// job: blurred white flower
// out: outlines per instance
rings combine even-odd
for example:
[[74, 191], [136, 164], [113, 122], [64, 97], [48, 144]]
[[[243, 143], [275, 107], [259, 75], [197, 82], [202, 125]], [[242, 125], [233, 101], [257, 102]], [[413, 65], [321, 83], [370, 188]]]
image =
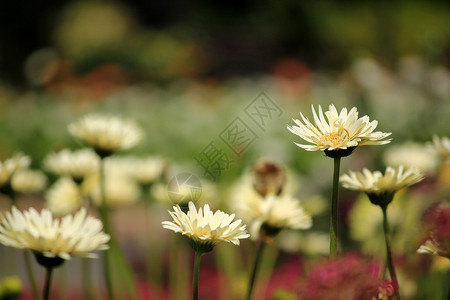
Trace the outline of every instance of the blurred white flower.
[[96, 257], [93, 251], [109, 249], [107, 243], [111, 237], [102, 231], [103, 223], [99, 220], [87, 215], [86, 210], [83, 208], [74, 215], [69, 215], [64, 217], [60, 220], [54, 218], [49, 210], [43, 209], [39, 214], [33, 207], [22, 213], [14, 206], [11, 212], [7, 212], [5, 216], [0, 216], [0, 241], [3, 245], [20, 249], [31, 250], [39, 253], [46, 257], [53, 258], [58, 257], [67, 261], [71, 256], [92, 257]]
[[0, 186], [2, 186], [10, 183], [11, 178], [14, 173], [15, 172], [20, 169], [26, 168], [30, 165], [31, 161], [31, 160], [28, 156], [21, 154], [23, 153], [19, 153], [17, 154], [16, 154], [12, 157], [2, 162], [0, 160]]
[[417, 143], [411, 142], [407, 142], [402, 144], [388, 147], [383, 156], [384, 164], [395, 167], [403, 166], [407, 168], [409, 167], [413, 167], [418, 169], [425, 173], [432, 170], [437, 166], [436, 154], [424, 145]]
[[99, 170], [99, 158], [95, 152], [90, 149], [84, 149], [73, 151], [69, 149], [64, 149], [57, 153], [51, 153], [45, 158], [43, 163], [45, 169], [59, 176], [68, 176], [72, 177], [75, 181], [81, 180], [90, 174]]
[[[138, 201], [141, 193], [140, 188], [137, 182], [128, 177], [121, 174], [113, 173], [108, 173], [105, 177], [105, 185], [104, 183], [106, 204], [111, 207], [133, 204]], [[101, 205], [100, 182], [98, 174], [92, 174], [86, 178], [82, 184], [82, 193], [90, 197], [95, 205], [99, 206]]]
[[46, 175], [42, 172], [38, 170], [23, 169], [19, 169], [12, 177], [11, 181], [11, 185], [14, 191], [19, 193], [26, 194], [37, 194], [41, 192], [45, 189], [47, 183], [47, 179]]
[[78, 185], [69, 177], [62, 177], [52, 185], [45, 195], [47, 208], [55, 215], [64, 215], [72, 213], [80, 208], [83, 204], [83, 197], [80, 189]]
[[216, 244], [222, 241], [232, 243], [235, 245], [240, 245], [240, 239], [244, 239], [250, 236], [246, 231], [246, 226], [242, 224], [242, 219], [234, 220], [235, 214], [229, 215], [219, 210], [214, 213], [211, 211], [208, 204], [204, 205], [204, 207], [197, 210], [193, 202], [188, 203], [189, 211], [185, 214], [178, 205], [173, 207], [174, 211], [168, 211], [173, 219], [173, 222], [167, 221], [162, 222], [164, 228], [168, 229], [186, 236], [190, 238], [193, 242], [198, 244], [212, 247]]
[[443, 162], [450, 162], [450, 139], [447, 137], [443, 137], [439, 138], [436, 134], [433, 137], [433, 142], [431, 146], [437, 153], [439, 155]]
[[126, 157], [118, 156], [114, 156], [106, 159], [105, 164], [106, 172], [110, 172], [120, 173], [136, 180], [142, 184], [149, 184], [155, 182], [162, 174], [166, 165], [165, 160], [160, 157], [154, 156], [143, 157], [139, 157], [125, 156]]
[[125, 121], [118, 117], [101, 115], [91, 114], [83, 117], [75, 123], [70, 124], [68, 128], [70, 133], [75, 137], [94, 148], [98, 154], [107, 156], [114, 152], [131, 148], [138, 144], [142, 138], [143, 132], [133, 121]]
[[319, 104], [319, 113], [317, 114], [313, 105], [312, 107], [315, 125], [300, 112], [303, 122], [297, 119], [293, 119], [297, 126], [287, 126], [288, 130], [311, 144], [299, 144], [294, 142], [296, 145], [308, 151], [313, 151], [322, 150], [328, 155], [327, 151], [340, 150], [346, 150], [345, 154], [339, 156], [344, 156], [349, 155], [354, 147], [365, 145], [381, 145], [389, 143], [391, 139], [383, 140], [392, 133], [384, 133], [379, 131], [373, 132], [377, 126], [377, 121], [369, 121], [368, 115], [358, 118], [358, 110], [354, 107], [349, 111], [344, 107], [339, 114], [334, 105], [329, 105], [329, 111], [325, 111], [326, 120]]
[[415, 168], [407, 168], [406, 170], [403, 166], [392, 168], [394, 167], [387, 166], [384, 176], [380, 171], [372, 172], [365, 168], [362, 172], [357, 172], [349, 171], [349, 173], [344, 175], [340, 178], [342, 185], [346, 188], [363, 192], [370, 194], [394, 193], [403, 188], [415, 184], [423, 179], [423, 175], [421, 171]]

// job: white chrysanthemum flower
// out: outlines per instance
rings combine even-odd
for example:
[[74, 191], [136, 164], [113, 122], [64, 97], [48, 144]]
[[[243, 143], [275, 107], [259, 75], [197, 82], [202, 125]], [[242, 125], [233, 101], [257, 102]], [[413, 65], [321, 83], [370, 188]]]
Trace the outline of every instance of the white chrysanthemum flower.
[[326, 120], [319, 104], [319, 113], [317, 114], [313, 105], [312, 108], [315, 126], [300, 112], [303, 122], [297, 119], [292, 119], [298, 126], [288, 126], [287, 129], [312, 145], [295, 143], [298, 146], [308, 151], [315, 151], [319, 150], [326, 151], [343, 150], [347, 150], [341, 156], [345, 156], [350, 154], [354, 147], [365, 145], [381, 145], [389, 143], [391, 140], [382, 140], [391, 134], [378, 131], [374, 132], [378, 122], [374, 121], [369, 122], [368, 115], [358, 118], [358, 110], [354, 107], [349, 111], [344, 107], [339, 114], [334, 105], [329, 105], [329, 111], [325, 111]]
[[162, 222], [164, 228], [169, 229], [187, 236], [195, 243], [212, 247], [219, 242], [223, 241], [239, 245], [240, 243], [239, 239], [244, 239], [250, 236], [246, 231], [246, 225], [242, 225], [242, 220], [239, 219], [234, 221], [235, 214], [229, 215], [219, 210], [214, 213], [210, 210], [209, 205], [205, 204], [203, 208], [199, 208], [198, 212], [193, 202], [188, 202], [189, 210], [187, 214], [182, 211], [178, 205], [173, 207], [174, 211], [168, 211], [173, 219], [173, 222], [167, 221]]
[[106, 159], [105, 164], [105, 169], [107, 173], [111, 171], [111, 172], [120, 173], [124, 175], [128, 176], [136, 180], [142, 184], [148, 184], [152, 183], [158, 179], [162, 174], [164, 170], [166, 163], [162, 158], [158, 157], [151, 157], [151, 156], [143, 158], [126, 156], [126, 157], [113, 156]]
[[389, 147], [384, 153], [383, 157], [385, 164], [390, 166], [397, 167], [402, 165], [405, 167], [412, 167], [420, 169], [423, 173], [431, 170], [435, 168], [437, 164], [436, 156], [429, 148], [424, 145], [412, 142], [406, 142], [406, 143]]
[[299, 200], [287, 195], [282, 196], [268, 195], [265, 197], [252, 202], [248, 201], [244, 202], [241, 210], [242, 214], [248, 217], [252, 221], [250, 229], [251, 236], [257, 237], [262, 225], [267, 231], [268, 227], [277, 231], [285, 228], [294, 229], [309, 229], [312, 225], [312, 217], [306, 213], [300, 204]]
[[47, 156], [44, 161], [44, 168], [49, 171], [59, 176], [69, 176], [76, 180], [81, 180], [90, 174], [99, 170], [99, 158], [95, 152], [90, 149], [83, 149], [75, 151], [71, 151], [70, 149], [64, 149], [57, 153], [52, 153]]
[[442, 159], [445, 162], [450, 162], [450, 139], [447, 137], [443, 137], [439, 138], [436, 134], [433, 137], [433, 142], [432, 146], [433, 148], [438, 154]]
[[83, 199], [81, 191], [78, 185], [71, 178], [67, 177], [63, 177], [56, 181], [47, 192], [45, 196], [46, 200], [46, 205], [51, 212], [56, 215], [64, 215], [72, 213], [80, 208], [83, 204]]
[[18, 170], [21, 169], [26, 168], [30, 165], [31, 161], [31, 160], [28, 156], [21, 154], [23, 153], [18, 153], [12, 157], [2, 162], [0, 162], [0, 186], [10, 183], [11, 178], [14, 173]]
[[110, 239], [110, 236], [102, 231], [102, 221], [87, 215], [86, 210], [83, 208], [74, 215], [67, 215], [60, 220], [54, 218], [49, 210], [44, 209], [39, 213], [32, 208], [22, 213], [14, 206], [11, 212], [7, 212], [5, 216], [0, 216], [0, 242], [4, 245], [20, 249], [30, 250], [38, 253], [46, 257], [53, 258], [58, 257], [67, 260], [72, 256], [91, 257], [96, 257], [93, 251], [109, 249], [107, 243]]
[[47, 183], [47, 179], [46, 175], [42, 172], [38, 170], [21, 169], [13, 174], [11, 181], [11, 185], [14, 191], [19, 193], [26, 194], [38, 194], [44, 190]]
[[90, 115], [86, 115], [76, 122], [69, 125], [69, 131], [72, 135], [94, 148], [98, 152], [108, 155], [114, 152], [131, 148], [140, 142], [143, 134], [142, 130], [133, 122], [123, 120], [117, 117], [92, 114]]
[[[104, 183], [106, 204], [111, 207], [133, 204], [138, 201], [141, 191], [137, 182], [126, 176], [114, 173], [108, 173], [105, 177], [105, 185]], [[82, 185], [82, 190], [84, 195], [88, 195], [92, 200], [95, 205], [100, 206], [101, 204], [100, 182], [98, 174], [93, 174], [86, 178]]]
[[362, 172], [353, 172], [351, 171], [340, 178], [342, 185], [346, 188], [372, 194], [394, 193], [399, 190], [405, 187], [410, 186], [422, 180], [423, 176], [422, 172], [416, 168], [410, 168], [406, 169], [402, 166], [394, 168], [389, 166], [387, 167], [384, 175], [379, 171], [372, 172], [365, 168]]

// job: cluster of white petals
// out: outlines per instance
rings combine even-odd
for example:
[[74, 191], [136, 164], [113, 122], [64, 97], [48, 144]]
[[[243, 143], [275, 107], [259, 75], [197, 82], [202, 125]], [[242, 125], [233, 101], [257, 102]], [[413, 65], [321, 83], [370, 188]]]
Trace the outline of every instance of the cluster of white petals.
[[173, 219], [173, 222], [167, 221], [162, 222], [164, 228], [169, 229], [187, 236], [192, 240], [196, 242], [215, 245], [214, 244], [223, 241], [239, 245], [240, 243], [239, 239], [244, 239], [250, 236], [246, 231], [246, 225], [242, 225], [242, 220], [239, 219], [234, 221], [235, 214], [230, 215], [219, 210], [217, 210], [214, 214], [207, 203], [204, 207], [197, 210], [193, 202], [189, 202], [189, 211], [185, 214], [178, 205], [173, 207], [174, 211], [168, 211]]
[[46, 206], [53, 214], [58, 215], [65, 215], [73, 212], [77, 210], [81, 207], [83, 203], [83, 199], [81, 191], [78, 185], [69, 177], [63, 177], [57, 180], [46, 193], [45, 197], [46, 199]]
[[23, 213], [14, 206], [11, 211], [0, 217], [0, 242], [4, 245], [20, 249], [30, 250], [41, 254], [46, 257], [58, 257], [67, 260], [72, 256], [91, 257], [96, 257], [93, 251], [109, 249], [107, 243], [110, 239], [109, 235], [103, 232], [103, 225], [101, 221], [97, 219], [87, 215], [86, 210], [83, 208], [74, 215], [68, 215], [60, 219], [54, 219], [50, 211], [44, 208], [39, 214], [33, 207]]
[[149, 184], [155, 182], [162, 174], [164, 170], [166, 164], [165, 160], [160, 157], [154, 156], [140, 157], [124, 156], [115, 156], [109, 157], [105, 160], [105, 169], [107, 173], [113, 172], [114, 173], [120, 173], [131, 178], [136, 180], [140, 183], [145, 184]]
[[88, 175], [99, 170], [99, 158], [93, 150], [89, 149], [84, 149], [73, 151], [69, 149], [64, 149], [58, 152], [50, 153], [45, 159], [43, 164], [45, 169], [59, 176], [69, 176], [75, 179], [82, 179]]
[[27, 168], [30, 164], [31, 163], [31, 159], [27, 156], [22, 154], [23, 153], [18, 153], [12, 157], [2, 162], [0, 160], [0, 186], [10, 182], [12, 175], [18, 170], [23, 168]]
[[[115, 172], [113, 173], [108, 173], [105, 177], [104, 190], [105, 188], [105, 200], [107, 205], [112, 207], [116, 206], [132, 204], [139, 200], [141, 192], [139, 185], [136, 181], [127, 176]], [[102, 200], [100, 186], [100, 178], [97, 173], [89, 176], [84, 180], [81, 187], [83, 194], [90, 197], [95, 205], [100, 206]]]
[[423, 178], [423, 174], [419, 169], [410, 167], [406, 169], [402, 166], [396, 167], [387, 166], [384, 176], [380, 171], [372, 172], [365, 168], [362, 172], [357, 172], [349, 171], [349, 173], [341, 176], [340, 181], [344, 187], [353, 190], [364, 192], [371, 194], [377, 194], [395, 192], [405, 187], [410, 186], [422, 180]]
[[128, 149], [139, 143], [143, 134], [142, 130], [132, 121], [126, 121], [114, 116], [108, 116], [95, 114], [91, 114], [83, 117], [75, 123], [70, 124], [68, 128], [70, 133], [74, 136], [97, 150], [107, 151], [111, 151], [111, 152]]
[[299, 200], [287, 195], [279, 196], [269, 194], [264, 198], [260, 199], [256, 205], [250, 205], [250, 201], [246, 203], [248, 206], [243, 209], [242, 213], [248, 216], [252, 219], [252, 223], [250, 233], [256, 237], [260, 229], [263, 224], [272, 228], [283, 229], [283, 228], [298, 229], [309, 229], [312, 225], [312, 217], [306, 213], [301, 205]]
[[363, 145], [380, 145], [389, 143], [391, 140], [382, 140], [392, 133], [384, 133], [380, 131], [374, 131], [378, 123], [377, 121], [369, 121], [368, 115], [358, 118], [358, 110], [354, 107], [349, 111], [344, 107], [339, 114], [334, 105], [329, 105], [329, 111], [323, 112], [319, 104], [319, 111], [317, 115], [313, 105], [312, 108], [315, 125], [301, 113], [302, 121], [297, 119], [293, 119], [297, 126], [287, 126], [288, 130], [311, 144], [304, 144], [294, 143], [298, 146], [308, 151], [346, 149], [351, 147], [355, 147]]
[[19, 193], [26, 194], [36, 194], [41, 192], [45, 189], [47, 182], [47, 176], [42, 172], [38, 170], [33, 170], [25, 168], [26, 169], [21, 169], [15, 172], [11, 179], [11, 185], [14, 191]]
[[436, 135], [433, 136], [433, 141], [432, 145], [433, 149], [437, 152], [444, 162], [450, 162], [450, 139], [447, 137], [442, 137], [440, 138]]

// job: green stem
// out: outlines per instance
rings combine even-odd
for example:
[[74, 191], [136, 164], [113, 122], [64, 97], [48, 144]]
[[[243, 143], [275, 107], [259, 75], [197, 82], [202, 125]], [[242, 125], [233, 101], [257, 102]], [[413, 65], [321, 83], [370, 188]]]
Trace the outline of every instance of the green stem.
[[26, 268], [28, 278], [31, 288], [33, 295], [36, 300], [40, 300], [41, 298], [36, 284], [32, 267], [31, 256], [30, 252], [28, 251], [24, 251], [24, 257]]
[[123, 252], [121, 247], [116, 239], [112, 237], [110, 241], [111, 249], [111, 253], [114, 261], [119, 271], [120, 275], [123, 280], [129, 295], [130, 299], [137, 300], [138, 298], [135, 287], [135, 282], [134, 278], [133, 273]]
[[[102, 220], [104, 224], [105, 232], [111, 235], [112, 234], [109, 220], [108, 209], [106, 201], [105, 188], [105, 179], [104, 164], [104, 160], [100, 158], [100, 164], [99, 162], [100, 169], [99, 176], [100, 192], [101, 202], [100, 209], [100, 213]], [[110, 258], [109, 251], [104, 251], [104, 262], [103, 266], [105, 281], [106, 286], [109, 299], [114, 300], [114, 295], [112, 285], [110, 263]]]
[[49, 300], [50, 291], [51, 279], [53, 268], [54, 267], [47, 267], [46, 270], [46, 277], [45, 286], [43, 292], [43, 300]]
[[387, 206], [381, 206], [382, 211], [383, 215], [383, 227], [385, 240], [386, 248], [386, 260], [392, 282], [393, 281], [397, 284], [396, 295], [396, 299], [399, 300], [401, 299], [399, 291], [399, 287], [396, 274], [391, 252], [390, 234], [390, 230], [387, 215]]
[[338, 202], [338, 192], [339, 184], [340, 162], [342, 158], [338, 157], [334, 159], [334, 168], [333, 179], [332, 202], [331, 206], [330, 225], [330, 256], [332, 257], [336, 255], [337, 249], [337, 234]]
[[260, 238], [254, 258], [253, 262], [252, 269], [249, 280], [248, 288], [247, 292], [246, 299], [249, 300], [251, 299], [255, 281], [257, 272], [258, 272], [259, 267], [263, 251], [265, 247], [266, 243], [261, 239]]
[[193, 300], [198, 300], [198, 292], [199, 278], [200, 260], [203, 253], [198, 251], [196, 251], [195, 254], [194, 266], [193, 275]]
[[93, 299], [92, 280], [91, 272], [90, 267], [90, 259], [88, 258], [81, 258], [81, 262], [83, 286], [83, 293], [84, 299], [89, 300]]

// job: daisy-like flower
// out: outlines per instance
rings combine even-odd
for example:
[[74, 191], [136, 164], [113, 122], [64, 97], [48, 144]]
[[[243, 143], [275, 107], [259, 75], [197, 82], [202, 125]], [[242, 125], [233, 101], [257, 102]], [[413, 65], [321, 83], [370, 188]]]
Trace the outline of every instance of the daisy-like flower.
[[[115, 173], [110, 173], [105, 179], [105, 200], [108, 207], [112, 207], [131, 204], [139, 200], [140, 194], [140, 188], [136, 181], [124, 175]], [[100, 187], [100, 180], [98, 174], [93, 174], [88, 177], [85, 180], [82, 184], [82, 193], [91, 197], [94, 204], [101, 207], [102, 201]]]
[[406, 169], [402, 166], [394, 167], [387, 166], [384, 176], [380, 171], [372, 172], [364, 168], [362, 172], [351, 172], [340, 177], [343, 186], [348, 189], [364, 192], [368, 195], [371, 202], [377, 205], [388, 205], [397, 191], [405, 187], [410, 186], [422, 180], [423, 176], [422, 172], [418, 169], [414, 168], [410, 168]]
[[99, 165], [99, 158], [93, 150], [89, 149], [85, 149], [74, 151], [73, 152], [69, 149], [64, 149], [59, 152], [49, 154], [45, 159], [43, 164], [45, 169], [59, 176], [68, 176], [72, 177], [75, 181], [79, 182], [87, 176], [92, 173], [98, 171]]
[[107, 172], [113, 172], [120, 173], [136, 180], [141, 184], [146, 185], [150, 184], [156, 181], [162, 174], [166, 165], [165, 160], [159, 157], [154, 157], [150, 156], [141, 158], [139, 157], [124, 157], [114, 156], [106, 159], [105, 163], [105, 167]]
[[446, 162], [450, 162], [450, 139], [447, 137], [442, 137], [440, 138], [436, 135], [434, 135], [433, 138], [432, 148], [435, 150], [442, 159], [442, 161]]
[[250, 232], [255, 238], [262, 229], [266, 235], [273, 236], [285, 228], [294, 229], [309, 229], [312, 225], [312, 218], [304, 210], [300, 204], [300, 201], [287, 195], [280, 196], [272, 195], [267, 195], [265, 198], [255, 199], [257, 201], [246, 201], [242, 203], [241, 212], [251, 220]]
[[425, 145], [412, 142], [407, 142], [402, 144], [389, 147], [385, 152], [383, 156], [384, 163], [390, 166], [395, 167], [403, 165], [405, 167], [414, 167], [419, 169], [425, 173], [430, 171], [434, 169], [437, 165], [438, 161], [434, 151]]
[[13, 175], [17, 170], [21, 169], [26, 168], [30, 165], [31, 161], [31, 160], [28, 156], [21, 154], [23, 153], [18, 153], [12, 157], [2, 162], [0, 162], [0, 186], [3, 190], [3, 188], [7, 188], [10, 184], [11, 179]]
[[106, 157], [117, 151], [131, 148], [140, 142], [143, 134], [141, 129], [134, 123], [130, 121], [126, 121], [114, 116], [108, 116], [93, 114], [89, 115], [86, 115], [76, 122], [69, 125], [69, 131], [72, 135], [94, 148], [95, 151], [102, 157]]
[[235, 214], [230, 215], [219, 210], [214, 213], [211, 211], [209, 205], [205, 203], [204, 207], [197, 210], [193, 202], [188, 203], [189, 211], [185, 214], [178, 205], [173, 207], [174, 211], [168, 211], [173, 219], [173, 222], [167, 221], [162, 222], [163, 228], [169, 229], [175, 232], [190, 237], [191, 245], [196, 252], [210, 252], [216, 244], [223, 241], [238, 245], [240, 244], [240, 239], [244, 239], [250, 236], [246, 231], [246, 225], [242, 225], [242, 220], [239, 219], [234, 221]]
[[329, 105], [329, 110], [324, 114], [320, 105], [318, 115], [312, 105], [312, 109], [315, 125], [301, 113], [302, 121], [297, 119], [293, 119], [297, 126], [287, 126], [288, 130], [311, 144], [304, 144], [294, 143], [298, 146], [308, 151], [315, 151], [320, 150], [324, 151], [327, 156], [333, 157], [341, 157], [350, 155], [353, 150], [358, 146], [367, 145], [381, 145], [389, 143], [391, 139], [383, 140], [392, 133], [384, 133], [380, 131], [374, 131], [378, 123], [377, 121], [369, 121], [368, 115], [358, 118], [358, 108], [354, 107], [349, 111], [344, 107], [339, 114], [334, 105]]
[[102, 221], [87, 215], [86, 210], [83, 208], [75, 214], [66, 216], [61, 219], [54, 219], [50, 211], [44, 208], [39, 214], [33, 207], [27, 211], [21, 212], [14, 206], [11, 211], [0, 217], [0, 242], [6, 246], [32, 251], [46, 258], [59, 258], [65, 260], [69, 260], [72, 256], [89, 257], [97, 257], [93, 251], [109, 249], [107, 243], [111, 237], [102, 231]]
[[38, 194], [44, 190], [47, 183], [47, 179], [46, 175], [42, 172], [38, 170], [20, 169], [12, 176], [11, 182], [11, 186], [14, 191], [19, 193], [26, 194]]
[[52, 185], [45, 195], [47, 208], [54, 214], [59, 216], [64, 215], [75, 212], [77, 210], [81, 207], [83, 203], [83, 199], [81, 191], [78, 185], [74, 182], [72, 178], [68, 177], [62, 177]]

